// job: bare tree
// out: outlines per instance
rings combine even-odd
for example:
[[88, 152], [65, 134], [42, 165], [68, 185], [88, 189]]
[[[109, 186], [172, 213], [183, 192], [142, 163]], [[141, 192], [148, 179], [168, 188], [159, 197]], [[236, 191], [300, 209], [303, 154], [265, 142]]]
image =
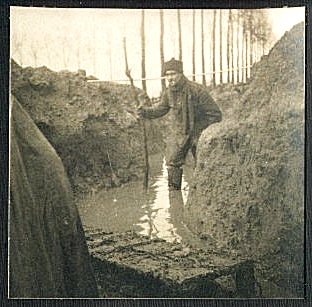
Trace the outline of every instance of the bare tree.
[[92, 48], [92, 62], [93, 72], [96, 77], [97, 73], [97, 67], [98, 69], [97, 62], [97, 57], [96, 40], [95, 33], [96, 33], [95, 29], [95, 25], [93, 25], [92, 38], [91, 44]]
[[255, 22], [254, 40], [254, 47], [253, 51], [254, 55], [254, 61], [258, 61], [260, 52], [259, 53], [260, 46], [259, 41], [259, 25], [260, 27], [259, 19], [259, 15], [257, 12], [255, 19], [256, 19]]
[[223, 74], [222, 70], [223, 66], [223, 62], [222, 45], [222, 11], [220, 8], [219, 13], [219, 49], [220, 67], [220, 84], [224, 83], [223, 82]]
[[146, 77], [145, 58], [145, 13], [144, 9], [142, 9], [141, 14], [141, 57], [142, 55], [141, 62], [141, 67], [142, 73], [141, 71], [142, 81], [142, 87], [145, 92], [147, 91], [146, 84]]
[[38, 53], [38, 48], [37, 43], [38, 45], [37, 41], [32, 41], [30, 47], [31, 55], [33, 59], [34, 67], [37, 67]]
[[[254, 62], [254, 50], [253, 50], [255, 39], [255, 34], [256, 30], [255, 25], [255, 20], [253, 19], [252, 12], [249, 12], [248, 18], [249, 32], [249, 64], [251, 67]], [[249, 69], [249, 77], [250, 75], [250, 67]]]
[[110, 79], [111, 80], [113, 80], [112, 67], [112, 45], [111, 38], [109, 35], [108, 42], [108, 50], [107, 50], [109, 61]]
[[216, 86], [216, 10], [213, 10], [213, 21], [212, 38], [212, 53], [213, 57], [212, 62], [213, 72], [212, 77], [212, 82], [213, 86]]
[[240, 23], [241, 19], [240, 16], [239, 11], [236, 11], [236, 55], [237, 53], [236, 60], [236, 69], [237, 83], [241, 82], [240, 81], [240, 63], [242, 63], [242, 61], [240, 61]]
[[195, 75], [196, 71], [195, 66], [195, 9], [193, 9], [193, 42], [192, 47], [193, 45], [192, 50], [192, 63], [193, 71], [192, 69], [193, 75], [192, 80], [194, 81], [196, 80]]
[[269, 24], [267, 16], [264, 11], [258, 9], [257, 13], [256, 30], [257, 28], [256, 34], [256, 38], [258, 42], [258, 46], [259, 52], [261, 56], [265, 53], [266, 46], [271, 39], [272, 37], [272, 30], [270, 24]]
[[248, 30], [247, 21], [245, 21], [244, 35], [245, 47], [244, 52], [245, 50], [245, 81], [247, 81], [248, 77], [248, 53], [249, 49], [248, 44], [249, 41], [248, 36], [249, 35]]
[[51, 65], [51, 55], [49, 51], [51, 47], [51, 43], [48, 40], [47, 36], [45, 36], [43, 40], [44, 48], [45, 48], [45, 52], [47, 55], [48, 61], [48, 65]]
[[24, 36], [17, 37], [16, 35], [12, 35], [11, 46], [12, 50], [11, 51], [11, 55], [17, 63], [18, 62], [22, 67], [23, 63], [23, 41], [22, 37]]
[[260, 47], [265, 43], [265, 44], [270, 40], [272, 32], [268, 22], [267, 16], [263, 10], [249, 10], [247, 16], [247, 22], [249, 34], [249, 39], [250, 43], [249, 48], [249, 63], [252, 64], [258, 59], [258, 54], [263, 54], [260, 49], [265, 49]]
[[75, 53], [76, 57], [77, 69], [80, 69], [81, 67], [81, 60], [80, 45], [80, 41], [78, 41], [76, 51]]
[[179, 42], [179, 60], [182, 61], [182, 37], [181, 20], [181, 16], [179, 8], [177, 11], [178, 26]]
[[[161, 68], [163, 68], [164, 62], [164, 18], [163, 11], [164, 10], [160, 9], [160, 54]], [[165, 79], [161, 79], [161, 83], [162, 91], [164, 91], [166, 87]], [[163, 71], [161, 71], [161, 74], [163, 74]]]
[[206, 85], [205, 66], [205, 59], [204, 42], [204, 13], [202, 8], [201, 13], [201, 40], [202, 62], [202, 83], [205, 87]]
[[230, 48], [231, 44], [230, 29], [231, 21], [230, 23], [231, 16], [231, 12], [229, 11], [227, 26], [227, 50], [226, 54], [227, 58], [227, 82], [230, 82], [231, 75], [231, 71], [230, 66], [231, 66], [230, 61]]
[[[61, 40], [61, 52], [60, 56], [63, 62], [63, 67], [65, 70], [68, 66], [69, 59], [68, 48], [70, 44], [69, 44], [68, 40], [64, 35]], [[93, 51], [90, 43], [89, 42], [87, 49], [89, 54], [92, 54]]]
[[253, 48], [255, 29], [255, 17], [254, 17], [256, 10], [248, 10], [250, 9], [246, 10], [247, 28], [248, 34], [247, 32], [248, 48], [248, 55], [246, 54], [247, 58], [249, 54], [249, 64], [247, 70], [247, 76], [250, 77], [251, 66], [252, 66], [254, 60], [253, 57]]
[[266, 45], [271, 36], [271, 29], [268, 22], [267, 17], [263, 10], [254, 10], [247, 9], [243, 10], [240, 10], [240, 17], [242, 20], [242, 39], [243, 37], [242, 46], [242, 59], [244, 68], [243, 71], [243, 77], [245, 81], [250, 75], [250, 71], [251, 67], [257, 58], [256, 56], [259, 52], [262, 55], [264, 51], [264, 45]]
[[242, 61], [242, 81], [244, 82], [247, 78], [247, 69], [246, 71], [247, 63], [247, 24], [245, 16], [245, 11], [243, 10], [241, 11], [242, 21], [242, 46], [241, 50], [242, 54], [241, 53]]
[[235, 77], [234, 70], [234, 37], [233, 20], [233, 14], [232, 9], [230, 9], [229, 14], [229, 19], [230, 29], [229, 27], [230, 35], [230, 50], [231, 68], [231, 81], [234, 85], [234, 75]]

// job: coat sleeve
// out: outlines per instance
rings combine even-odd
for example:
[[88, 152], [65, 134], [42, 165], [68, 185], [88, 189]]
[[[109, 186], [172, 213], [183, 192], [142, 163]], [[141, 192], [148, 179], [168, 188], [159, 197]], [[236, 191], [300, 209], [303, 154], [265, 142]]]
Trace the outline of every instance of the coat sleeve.
[[198, 103], [196, 104], [194, 112], [195, 112], [195, 133], [199, 133], [203, 130], [205, 129], [209, 126], [214, 123], [220, 122], [222, 119], [222, 113], [219, 107], [206, 89], [200, 89], [198, 97]]
[[145, 107], [141, 109], [142, 113], [142, 115], [144, 118], [151, 119], [157, 118], [163, 116], [168, 113], [168, 112], [170, 108], [169, 104], [168, 95], [166, 91], [161, 98], [161, 101], [155, 105], [151, 107]]

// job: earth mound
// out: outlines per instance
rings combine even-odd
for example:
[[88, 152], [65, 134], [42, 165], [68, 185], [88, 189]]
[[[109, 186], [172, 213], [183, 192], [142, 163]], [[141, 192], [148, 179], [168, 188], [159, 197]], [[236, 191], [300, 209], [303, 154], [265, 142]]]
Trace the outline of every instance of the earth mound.
[[[217, 247], [237, 252], [238, 254], [251, 257], [258, 262], [257, 273], [265, 297], [294, 297], [303, 296], [303, 269], [304, 257], [303, 253], [304, 225], [304, 26], [302, 22], [285, 34], [268, 55], [263, 57], [253, 68], [251, 78], [247, 85], [238, 87], [236, 92], [240, 92], [233, 101], [228, 101], [232, 96], [217, 102], [224, 108], [224, 117], [222, 122], [211, 126], [203, 132], [199, 142], [198, 159], [193, 182], [184, 214], [189, 227], [202, 238], [209, 238]], [[213, 97], [217, 98], [218, 94], [216, 90]]]
[[[135, 180], [142, 174], [143, 162], [142, 128], [135, 118], [132, 112], [136, 104], [134, 96], [140, 92], [136, 87], [135, 92], [130, 86], [107, 82], [87, 82], [96, 78], [86, 76], [85, 71], [71, 72], [67, 71], [55, 72], [45, 67], [34, 68], [30, 67], [22, 68], [12, 60], [11, 71], [11, 88], [13, 93], [30, 115], [36, 124], [56, 150], [63, 162], [72, 184], [75, 193], [89, 192], [120, 185], [130, 180]], [[147, 128], [149, 143], [149, 150], [152, 154], [160, 147], [161, 143], [160, 129], [156, 129], [157, 123], [147, 122]]]

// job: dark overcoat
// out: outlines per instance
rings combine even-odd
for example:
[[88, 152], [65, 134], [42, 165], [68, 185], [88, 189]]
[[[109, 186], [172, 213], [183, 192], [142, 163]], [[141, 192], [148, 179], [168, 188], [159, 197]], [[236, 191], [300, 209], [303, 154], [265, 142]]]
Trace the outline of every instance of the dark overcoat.
[[178, 83], [175, 87], [168, 87], [163, 94], [159, 103], [152, 107], [142, 109], [142, 114], [144, 118], [152, 119], [160, 117], [168, 114], [168, 126], [165, 132], [166, 136], [166, 146], [167, 144], [166, 156], [167, 164], [174, 166], [181, 166], [184, 162], [185, 157], [189, 149], [196, 145], [201, 132], [211, 124], [221, 121], [222, 114], [218, 106], [210, 95], [206, 87], [195, 82], [189, 81], [186, 77], [182, 76]]
[[93, 274], [83, 229], [73, 197], [70, 184], [61, 161], [54, 149], [40, 131], [27, 113], [14, 97], [12, 97], [10, 172], [9, 238], [9, 298], [51, 298], [98, 297], [97, 285]]

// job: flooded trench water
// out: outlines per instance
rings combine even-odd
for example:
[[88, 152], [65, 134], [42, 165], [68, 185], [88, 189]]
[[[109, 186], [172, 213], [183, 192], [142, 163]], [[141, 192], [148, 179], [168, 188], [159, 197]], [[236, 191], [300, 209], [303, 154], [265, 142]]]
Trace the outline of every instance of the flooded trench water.
[[183, 211], [188, 195], [188, 184], [191, 179], [194, 163], [190, 158], [184, 168], [184, 172], [181, 191], [169, 191], [167, 181], [167, 170], [165, 160], [162, 155], [155, 155], [150, 158], [150, 170], [149, 187], [147, 193], [143, 189], [143, 185], [141, 181], [131, 182], [121, 187], [99, 191], [93, 195], [87, 195], [78, 204], [79, 211], [82, 221], [85, 226], [96, 228], [100, 228], [107, 232], [122, 232], [132, 230], [152, 238], [160, 238], [170, 242], [182, 242], [197, 247], [201, 247], [201, 240], [195, 237], [188, 229], [183, 221]]

